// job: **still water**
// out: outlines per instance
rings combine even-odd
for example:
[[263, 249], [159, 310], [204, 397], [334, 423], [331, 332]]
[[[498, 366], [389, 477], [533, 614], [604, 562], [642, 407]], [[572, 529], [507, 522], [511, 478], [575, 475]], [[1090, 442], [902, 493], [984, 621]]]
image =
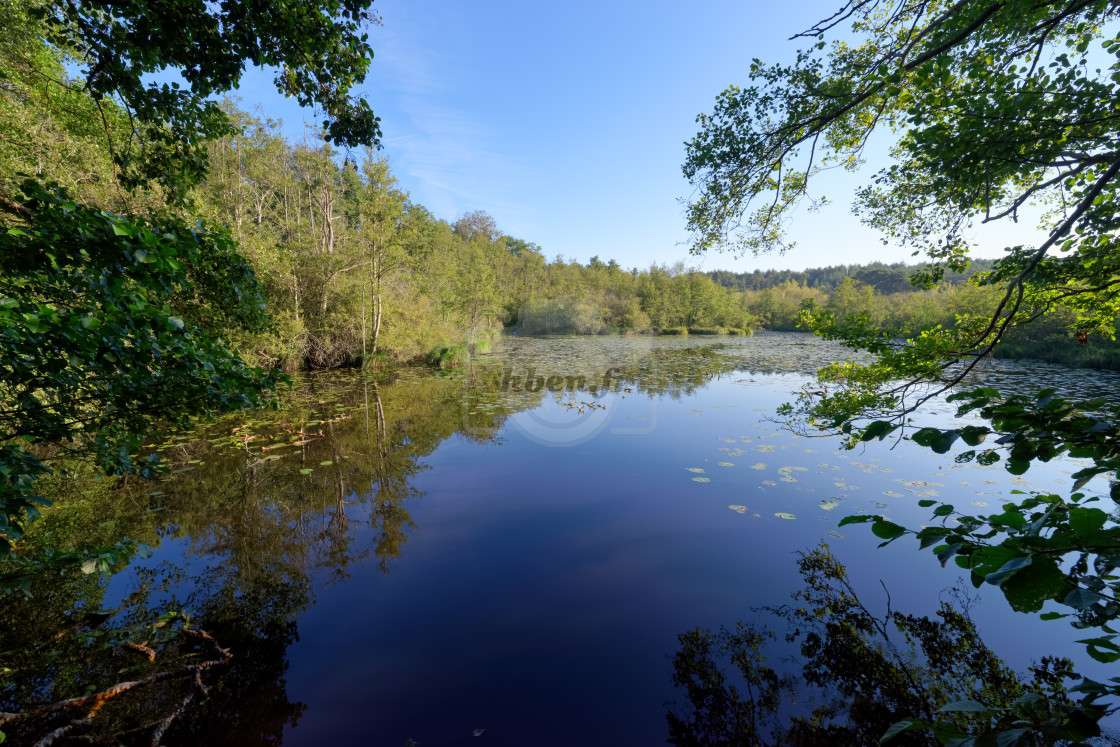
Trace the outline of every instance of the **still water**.
[[[298, 377], [283, 409], [222, 419], [152, 445], [174, 471], [158, 483], [130, 480], [76, 493], [43, 521], [40, 531], [91, 545], [128, 537], [151, 544], [155, 553], [101, 582], [95, 576], [54, 585], [3, 609], [11, 629], [36, 626], [68, 609], [113, 610], [124, 620], [152, 619], [167, 609], [182, 609], [234, 654], [230, 664], [207, 671], [211, 697], [178, 715], [164, 743], [218, 745], [588, 745], [665, 743], [666, 713], [682, 707], [670, 675], [679, 634], [699, 626], [714, 628], [765, 617], [761, 607], [786, 603], [800, 583], [796, 555], [826, 541], [869, 606], [884, 608], [888, 588], [894, 609], [929, 615], [958, 576], [908, 537], [880, 550], [867, 525], [836, 527], [845, 514], [876, 513], [913, 528], [930, 520], [917, 501], [932, 496], [987, 512], [1015, 488], [1067, 492], [1076, 463], [1057, 460], [1014, 478], [998, 466], [961, 465], [902, 440], [845, 452], [834, 439], [800, 437], [773, 421], [774, 410], [822, 364], [850, 353], [802, 334], [763, 334], [750, 338], [606, 338], [506, 339], [461, 372], [405, 369], [386, 380], [351, 370]], [[1001, 596], [983, 591], [971, 614], [997, 654], [1020, 671], [1045, 652], [1073, 657], [1085, 674], [1101, 676], [1065, 624], [1012, 613]], [[1117, 375], [1011, 362], [986, 366], [977, 379], [1010, 391], [1055, 385], [1077, 395], [1120, 393]], [[7, 693], [8, 706], [63, 687], [17, 680]], [[953, 408], [933, 404], [922, 423], [948, 423]], [[797, 650], [780, 650], [770, 665], [795, 669]], [[50, 676], [80, 682], [91, 673], [58, 667]]]

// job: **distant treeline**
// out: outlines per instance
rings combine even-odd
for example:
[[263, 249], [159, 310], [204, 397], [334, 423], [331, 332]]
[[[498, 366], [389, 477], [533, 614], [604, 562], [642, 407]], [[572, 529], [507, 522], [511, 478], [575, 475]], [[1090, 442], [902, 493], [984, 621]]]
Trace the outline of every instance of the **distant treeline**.
[[[737, 273], [725, 270], [714, 270], [707, 273], [716, 283], [735, 291], [756, 291], [792, 283], [805, 287], [832, 291], [846, 278], [874, 289], [882, 295], [917, 290], [911, 286], [910, 277], [919, 266], [902, 263], [889, 263], [874, 262], [864, 265], [854, 264], [812, 268], [804, 270], [759, 270]], [[972, 262], [964, 273], [947, 272], [942, 281], [941, 286], [954, 286], [964, 284], [974, 275], [991, 269], [994, 260], [979, 259]]]

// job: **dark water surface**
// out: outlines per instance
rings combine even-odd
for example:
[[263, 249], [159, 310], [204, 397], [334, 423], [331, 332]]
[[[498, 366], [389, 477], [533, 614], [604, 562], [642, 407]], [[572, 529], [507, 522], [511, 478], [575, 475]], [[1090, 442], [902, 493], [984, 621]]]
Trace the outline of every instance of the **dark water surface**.
[[[102, 508], [82, 526], [52, 527], [82, 536], [124, 534], [153, 544], [154, 557], [134, 563], [107, 583], [58, 588], [57, 603], [112, 607], [126, 600], [139, 614], [176, 606], [187, 609], [235, 655], [207, 704], [176, 722], [171, 741], [184, 744], [385, 745], [588, 745], [664, 743], [668, 703], [681, 698], [669, 679], [678, 633], [760, 617], [757, 607], [785, 603], [800, 581], [795, 555], [826, 540], [871, 605], [885, 603], [880, 580], [890, 589], [894, 608], [929, 615], [958, 575], [906, 538], [881, 550], [865, 524], [836, 528], [847, 513], [878, 513], [912, 528], [930, 520], [922, 496], [995, 509], [1015, 487], [1067, 492], [1075, 463], [1056, 461], [1014, 478], [999, 466], [960, 465], [905, 441], [843, 452], [834, 439], [798, 437], [767, 419], [821, 364], [847, 352], [801, 335], [764, 334], [751, 338], [625, 338], [511, 339], [458, 374], [406, 369], [388, 383], [352, 370], [301, 377], [286, 410], [224, 419], [159, 445], [163, 458], [179, 471], [157, 485], [130, 481], [109, 514]], [[1045, 652], [1086, 660], [1075, 630], [1011, 612], [1000, 596], [986, 592], [972, 615], [996, 652], [1019, 670]], [[1077, 393], [1120, 393], [1117, 375], [1019, 363], [985, 369], [982, 380], [1007, 389], [1057, 384]], [[946, 423], [952, 408], [933, 406], [924, 423]]]

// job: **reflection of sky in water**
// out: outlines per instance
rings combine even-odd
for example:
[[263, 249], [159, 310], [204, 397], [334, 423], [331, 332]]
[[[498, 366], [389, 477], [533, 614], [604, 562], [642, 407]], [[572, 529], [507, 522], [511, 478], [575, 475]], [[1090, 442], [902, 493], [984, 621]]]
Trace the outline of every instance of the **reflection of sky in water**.
[[[477, 360], [461, 400], [463, 427], [423, 460], [427, 467], [409, 482], [422, 496], [406, 505], [416, 526], [388, 576], [373, 561], [353, 564], [345, 581], [328, 583], [325, 569], [314, 575], [315, 604], [299, 618], [299, 642], [289, 648], [288, 697], [308, 705], [296, 728], [286, 731], [284, 744], [454, 744], [485, 728], [477, 744], [653, 744], [665, 740], [664, 702], [674, 698], [669, 661], [680, 633], [697, 626], [717, 627], [760, 616], [754, 607], [784, 603], [798, 583], [794, 554], [827, 539], [869, 607], [883, 611], [881, 580], [890, 588], [894, 610], [932, 615], [940, 595], [959, 576], [907, 537], [882, 550], [866, 525], [835, 527], [846, 513], [877, 513], [914, 528], [931, 519], [916, 501], [929, 496], [981, 513], [996, 509], [1012, 487], [1065, 491], [1075, 464], [1059, 458], [1016, 479], [997, 466], [961, 465], [907, 442], [886, 441], [842, 452], [834, 439], [799, 437], [766, 420], [815, 369], [842, 350], [802, 335], [764, 335], [741, 339], [596, 338], [504, 341], [500, 352]], [[985, 591], [973, 614], [995, 651], [1020, 670], [1042, 653], [1059, 653], [1085, 662], [1076, 631], [1063, 624], [1012, 613], [999, 595]], [[502, 391], [500, 373], [531, 368], [543, 376], [580, 374], [593, 381], [614, 367], [625, 373], [607, 408], [573, 413], [589, 393]], [[1091, 384], [1115, 394], [1116, 375], [999, 362], [982, 373], [984, 383], [1002, 387], [1041, 386], [1050, 374], [1068, 377], [1063, 385], [1080, 394]], [[549, 448], [547, 433], [520, 428], [512, 419], [537, 411], [536, 427], [598, 417], [592, 437]], [[512, 416], [490, 442], [472, 418], [513, 405], [532, 409]], [[927, 422], [944, 422], [952, 407], [931, 407]], [[713, 345], [713, 358], [697, 360], [688, 350]], [[153, 560], [168, 559], [182, 544], [164, 546]], [[1084, 673], [1109, 676], [1090, 662]]]

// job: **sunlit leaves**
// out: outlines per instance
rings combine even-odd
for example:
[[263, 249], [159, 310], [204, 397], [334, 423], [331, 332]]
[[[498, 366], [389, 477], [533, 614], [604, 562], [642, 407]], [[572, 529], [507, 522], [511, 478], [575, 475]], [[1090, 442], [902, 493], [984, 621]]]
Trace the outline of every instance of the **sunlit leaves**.
[[233, 329], [260, 330], [267, 325], [255, 276], [226, 234], [172, 220], [158, 225], [119, 217], [70, 201], [65, 194], [28, 181], [20, 197], [34, 216], [19, 234], [0, 234], [0, 295], [7, 300], [0, 308], [0, 360], [5, 370], [3, 393], [11, 406], [0, 409], [0, 440], [5, 442], [0, 469], [8, 479], [0, 486], [6, 538], [17, 538], [23, 521], [36, 515], [34, 481], [43, 473], [36, 460], [15, 443], [60, 446], [91, 455], [108, 473], [138, 472], [150, 477], [158, 471], [158, 459], [135, 464], [132, 457], [155, 422], [185, 424], [189, 416], [262, 405], [264, 391], [276, 385], [279, 376], [245, 364], [219, 337]]

